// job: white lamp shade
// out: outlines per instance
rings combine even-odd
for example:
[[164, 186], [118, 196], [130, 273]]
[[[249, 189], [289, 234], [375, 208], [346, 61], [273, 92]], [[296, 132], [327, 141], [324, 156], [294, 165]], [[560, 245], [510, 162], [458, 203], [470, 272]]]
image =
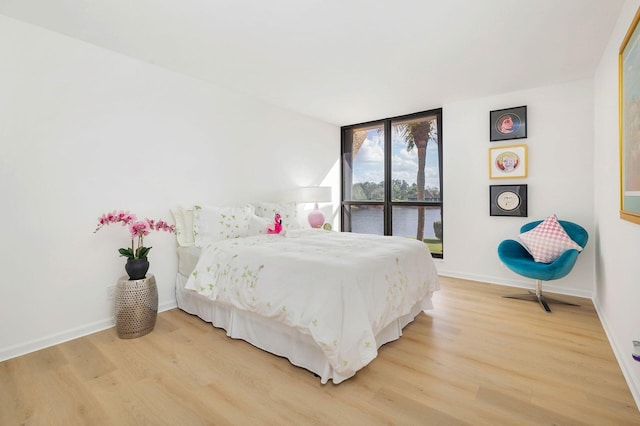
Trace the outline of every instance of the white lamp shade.
[[300, 187], [298, 190], [298, 194], [297, 198], [299, 202], [308, 203], [313, 203], [330, 202], [332, 198], [332, 194], [331, 187], [323, 187], [319, 186], [317, 187]]

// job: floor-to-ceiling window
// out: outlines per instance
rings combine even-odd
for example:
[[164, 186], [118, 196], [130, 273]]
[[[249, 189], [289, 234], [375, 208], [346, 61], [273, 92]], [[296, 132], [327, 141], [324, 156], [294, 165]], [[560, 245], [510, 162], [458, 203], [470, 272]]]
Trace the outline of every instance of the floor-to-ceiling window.
[[413, 114], [342, 127], [342, 231], [416, 238], [427, 243], [434, 257], [442, 257], [442, 109], [438, 109]]

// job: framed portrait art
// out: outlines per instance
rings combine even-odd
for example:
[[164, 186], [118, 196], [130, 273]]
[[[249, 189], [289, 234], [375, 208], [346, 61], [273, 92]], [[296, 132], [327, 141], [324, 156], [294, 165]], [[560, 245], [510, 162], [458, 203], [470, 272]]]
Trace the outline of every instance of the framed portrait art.
[[527, 185], [490, 185], [490, 216], [510, 216], [527, 217]]
[[527, 138], [527, 106], [516, 107], [492, 111], [490, 111], [490, 141], [497, 141]]
[[527, 178], [527, 145], [515, 145], [513, 146], [508, 146], [492, 148], [489, 149], [489, 179]]
[[640, 20], [640, 9], [639, 9], [622, 43], [619, 53], [619, 133], [620, 141], [619, 145], [620, 157], [620, 217], [625, 220], [640, 224], [640, 54], [638, 21]]

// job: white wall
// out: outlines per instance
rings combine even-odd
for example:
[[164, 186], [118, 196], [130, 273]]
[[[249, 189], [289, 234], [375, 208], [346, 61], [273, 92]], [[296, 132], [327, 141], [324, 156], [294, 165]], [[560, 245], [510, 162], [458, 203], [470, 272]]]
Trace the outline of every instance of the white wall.
[[595, 76], [595, 124], [595, 140], [594, 149], [596, 161], [594, 165], [594, 200], [596, 223], [596, 280], [595, 303], [614, 350], [639, 407], [640, 403], [640, 363], [633, 360], [631, 356], [633, 340], [640, 340], [640, 225], [619, 219], [619, 190], [620, 180], [618, 106], [618, 54], [620, 46], [640, 4], [639, 0], [628, 0], [624, 6]]
[[[497, 247], [502, 240], [509, 238], [516, 239], [522, 224], [555, 214], [561, 219], [573, 221], [585, 227], [593, 239], [594, 233], [593, 196], [593, 93], [591, 80], [583, 80], [570, 83], [504, 94], [497, 96], [443, 105], [444, 201], [444, 260], [437, 265], [441, 274], [494, 283], [533, 288], [535, 283], [508, 270], [497, 257]], [[543, 285], [546, 290], [592, 298], [594, 285], [594, 261], [595, 245], [592, 239], [579, 257], [573, 271], [566, 277]], [[490, 148], [526, 144], [528, 152], [528, 177], [519, 179], [489, 179], [488, 152]], [[498, 217], [489, 215], [489, 185], [528, 184], [528, 217]], [[489, 111], [522, 105], [527, 105], [527, 138], [507, 141], [489, 142]]]
[[[112, 325], [111, 305], [106, 299], [106, 287], [114, 284], [123, 272], [124, 261], [115, 250], [129, 243], [126, 231], [107, 228], [92, 235], [98, 215], [113, 208], [129, 209], [143, 216], [170, 219], [169, 208], [177, 204], [229, 204], [260, 199], [275, 199], [294, 186], [316, 184], [339, 186], [339, 129], [203, 83], [0, 15], [0, 144], [0, 222], [4, 227], [0, 256], [3, 273], [0, 306], [0, 360]], [[583, 224], [592, 237], [571, 275], [545, 288], [591, 298], [595, 289], [596, 305], [637, 401], [640, 393], [640, 364], [630, 360], [630, 340], [640, 339], [639, 281], [640, 227], [618, 219], [617, 50], [640, 0], [627, 1], [594, 82], [587, 80], [444, 105], [445, 259], [437, 264], [442, 274], [497, 283], [530, 287], [534, 285], [504, 268], [495, 251], [501, 239], [515, 237], [520, 224], [555, 213], [560, 217]], [[145, 241], [152, 246], [151, 270], [158, 278], [161, 308], [174, 306], [175, 242], [166, 234], [153, 234]], [[488, 148], [526, 142], [529, 150], [529, 175], [526, 179], [496, 180], [488, 179]], [[529, 184], [529, 218], [489, 217], [489, 184]], [[489, 143], [489, 110], [528, 105], [528, 139]]]
[[[92, 234], [100, 214], [115, 209], [128, 209], [140, 216], [172, 220], [169, 209], [176, 204], [213, 204], [228, 205], [243, 201], [274, 200], [299, 185], [330, 184], [338, 186], [338, 175], [325, 179], [339, 156], [339, 128], [267, 105], [178, 74], [36, 27], [0, 16], [0, 144], [0, 222], [3, 228], [0, 256], [2, 271], [2, 296], [0, 300], [0, 360], [112, 325], [112, 304], [106, 300], [106, 287], [114, 285], [123, 273], [125, 260], [116, 251], [130, 242], [126, 229], [111, 227]], [[161, 309], [175, 306], [174, 285], [176, 269], [175, 237], [157, 232], [144, 240], [152, 248], [149, 259], [158, 283]]]

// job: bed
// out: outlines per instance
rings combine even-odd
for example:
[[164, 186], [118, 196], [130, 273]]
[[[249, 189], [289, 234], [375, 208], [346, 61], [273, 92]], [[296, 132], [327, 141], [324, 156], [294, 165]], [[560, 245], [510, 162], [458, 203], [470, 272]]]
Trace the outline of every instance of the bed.
[[[297, 221], [295, 205], [257, 203], [249, 206], [228, 208], [196, 206], [192, 209], [172, 209], [176, 221], [179, 266], [176, 282], [176, 297], [179, 308], [225, 330], [229, 337], [244, 340], [261, 349], [286, 358], [293, 364], [315, 373], [324, 385], [330, 380], [337, 384], [353, 376], [375, 358], [380, 346], [401, 336], [403, 328], [422, 312], [432, 308], [431, 296], [439, 288], [436, 269], [426, 245], [414, 239], [328, 231], [301, 227]], [[284, 235], [271, 235], [266, 232], [270, 216], [276, 211], [281, 213], [286, 231]]]

